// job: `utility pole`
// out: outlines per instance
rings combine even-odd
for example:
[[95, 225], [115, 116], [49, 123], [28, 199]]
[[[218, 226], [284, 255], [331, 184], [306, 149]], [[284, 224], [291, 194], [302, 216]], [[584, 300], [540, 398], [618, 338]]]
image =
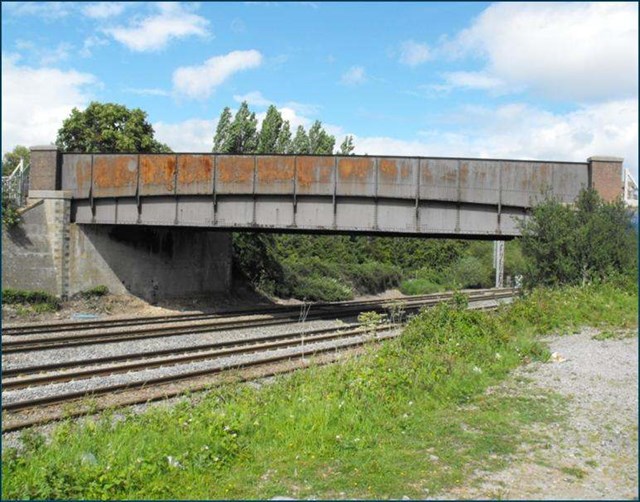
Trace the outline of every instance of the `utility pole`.
[[495, 280], [495, 288], [502, 288], [504, 283], [503, 277], [504, 275], [504, 249], [505, 241], [494, 241], [494, 258]]

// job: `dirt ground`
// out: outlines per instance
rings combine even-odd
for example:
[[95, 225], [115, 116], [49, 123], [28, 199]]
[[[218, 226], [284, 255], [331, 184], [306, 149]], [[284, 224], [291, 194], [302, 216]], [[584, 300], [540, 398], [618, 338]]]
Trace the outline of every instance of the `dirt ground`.
[[581, 500], [598, 499], [603, 500], [638, 499], [638, 337], [635, 331], [605, 339], [594, 329], [585, 329], [579, 334], [547, 338], [550, 349], [555, 355], [549, 363], [534, 363], [521, 368], [513, 375], [524, 377], [528, 383], [519, 392], [525, 393], [535, 388], [560, 394], [566, 401], [568, 408], [566, 421], [540, 430], [548, 439], [546, 446], [522, 446], [522, 450], [510, 460], [508, 469], [498, 472], [488, 473], [479, 471], [463, 486], [443, 495], [438, 499], [514, 499]]

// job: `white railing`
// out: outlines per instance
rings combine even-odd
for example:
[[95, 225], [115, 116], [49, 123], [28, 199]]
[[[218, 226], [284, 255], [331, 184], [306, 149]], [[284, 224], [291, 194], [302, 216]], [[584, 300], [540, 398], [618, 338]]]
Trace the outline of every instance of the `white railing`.
[[628, 169], [625, 169], [624, 180], [624, 201], [626, 205], [630, 207], [637, 208], [638, 206], [638, 185], [636, 181], [633, 177]]
[[26, 202], [26, 197], [28, 192], [29, 176], [29, 172], [30, 166], [24, 162], [24, 159], [21, 159], [18, 165], [10, 175], [2, 177], [2, 196], [12, 199], [18, 206], [23, 206]]

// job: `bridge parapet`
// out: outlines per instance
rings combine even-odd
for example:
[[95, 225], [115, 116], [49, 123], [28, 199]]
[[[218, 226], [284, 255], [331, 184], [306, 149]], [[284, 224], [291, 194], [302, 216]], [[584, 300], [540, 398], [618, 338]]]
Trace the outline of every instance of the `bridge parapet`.
[[461, 158], [367, 156], [226, 155], [222, 154], [102, 154], [56, 153], [39, 150], [32, 153], [43, 156], [41, 162], [32, 162], [35, 169], [58, 173], [53, 178], [36, 173], [36, 177], [58, 188], [71, 191], [73, 199], [72, 220], [81, 223], [169, 225], [256, 229], [260, 228], [313, 231], [357, 231], [375, 233], [454, 235], [480, 237], [511, 237], [519, 234], [517, 222], [537, 202], [550, 194], [565, 203], [572, 203], [582, 187], [594, 186], [609, 200], [621, 194], [622, 159], [594, 157], [585, 163]]

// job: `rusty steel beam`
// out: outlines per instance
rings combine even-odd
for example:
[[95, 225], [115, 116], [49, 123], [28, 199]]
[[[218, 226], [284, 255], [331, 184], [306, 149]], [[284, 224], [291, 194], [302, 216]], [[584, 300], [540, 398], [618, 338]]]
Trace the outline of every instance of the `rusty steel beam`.
[[61, 154], [61, 187], [73, 194], [73, 214], [76, 222], [169, 225], [321, 231], [354, 231], [405, 234], [454, 235], [476, 237], [511, 237], [519, 234], [516, 219], [524, 217], [534, 204], [550, 194], [567, 203], [572, 203], [581, 188], [589, 186], [592, 177], [589, 163], [449, 158], [372, 156], [316, 156], [185, 154]]

